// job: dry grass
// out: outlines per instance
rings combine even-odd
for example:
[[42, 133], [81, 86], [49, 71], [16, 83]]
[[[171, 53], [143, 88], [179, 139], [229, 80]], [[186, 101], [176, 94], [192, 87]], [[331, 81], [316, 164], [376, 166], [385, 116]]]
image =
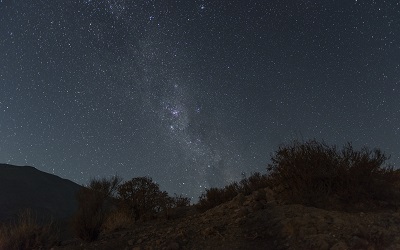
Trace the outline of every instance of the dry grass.
[[122, 180], [122, 178], [118, 176], [114, 176], [109, 178], [93, 179], [89, 182], [88, 188], [82, 188], [76, 195], [79, 207], [77, 211], [71, 219], [71, 226], [75, 235], [81, 239], [90, 242], [98, 239], [104, 224], [111, 211], [114, 196], [118, 187]]
[[59, 231], [52, 220], [46, 224], [42, 225], [38, 222], [36, 217], [31, 210], [28, 209], [21, 212], [18, 216], [17, 222], [13, 224], [5, 225], [0, 226], [0, 248], [5, 250], [10, 249], [16, 250], [35, 249], [48, 249], [55, 245], [58, 241], [59, 237]]
[[71, 225], [74, 232], [76, 236], [85, 241], [91, 242], [97, 239], [100, 235], [101, 229], [106, 217], [106, 214], [104, 208], [104, 203], [105, 199], [104, 195], [99, 192], [84, 188], [79, 191], [77, 195], [77, 199], [79, 204], [78, 210], [71, 220]]
[[132, 216], [127, 212], [121, 209], [119, 209], [110, 213], [107, 217], [102, 227], [104, 232], [109, 233], [107, 232], [112, 232], [117, 230], [130, 228], [134, 223], [134, 220]]

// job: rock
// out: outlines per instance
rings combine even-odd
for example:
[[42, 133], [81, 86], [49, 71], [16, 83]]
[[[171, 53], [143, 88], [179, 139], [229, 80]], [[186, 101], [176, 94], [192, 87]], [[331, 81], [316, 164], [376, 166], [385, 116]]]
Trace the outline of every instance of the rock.
[[259, 189], [261, 190], [255, 191], [252, 193], [252, 199], [255, 201], [265, 200], [266, 198], [266, 193], [263, 189]]
[[128, 240], [128, 245], [130, 246], [134, 245], [135, 241], [132, 239], [130, 240]]
[[367, 249], [367, 248], [369, 244], [369, 242], [368, 241], [357, 236], [353, 236], [350, 240], [349, 243], [350, 247], [355, 248]]
[[233, 204], [237, 206], [242, 206], [245, 200], [245, 197], [243, 193], [239, 193], [232, 201]]
[[341, 225], [345, 224], [345, 221], [342, 219], [338, 217], [333, 217], [333, 223], [336, 225]]
[[286, 221], [284, 221], [283, 223], [282, 221], [281, 230], [281, 234], [284, 238], [288, 238], [292, 237], [295, 230], [294, 229], [292, 225]]
[[205, 229], [202, 231], [202, 233], [205, 237], [206, 236], [212, 235], [216, 233], [216, 231], [213, 227], [209, 227]]
[[255, 202], [253, 206], [252, 205], [253, 211], [257, 211], [263, 209], [264, 207], [264, 206], [260, 201], [256, 201], [258, 202]]
[[240, 218], [236, 218], [234, 222], [236, 224], [242, 224], [244, 222], [244, 218], [242, 217], [238, 217]]
[[270, 201], [275, 200], [274, 193], [274, 191], [273, 190], [269, 188], [266, 188], [264, 189], [265, 193], [265, 197], [268, 203]]
[[349, 249], [349, 248], [345, 242], [341, 241], [333, 245], [330, 249], [331, 250], [345, 250]]
[[171, 242], [163, 249], [168, 250], [179, 250], [180, 248], [180, 247], [179, 243], [175, 242]]
[[400, 249], [400, 243], [398, 244], [393, 244], [391, 245], [387, 248], [385, 249], [390, 250], [396, 250]]
[[249, 208], [244, 207], [242, 207], [236, 210], [235, 211], [235, 212], [238, 218], [239, 217], [243, 217], [249, 214], [251, 212], [247, 209]]
[[313, 241], [311, 245], [316, 249], [323, 250], [327, 250], [329, 249], [329, 245], [325, 240], [325, 239], [319, 237], [314, 239], [313, 240]]
[[313, 235], [317, 234], [317, 231], [315, 227], [301, 227], [299, 230], [299, 237], [302, 239], [304, 239], [306, 236]]

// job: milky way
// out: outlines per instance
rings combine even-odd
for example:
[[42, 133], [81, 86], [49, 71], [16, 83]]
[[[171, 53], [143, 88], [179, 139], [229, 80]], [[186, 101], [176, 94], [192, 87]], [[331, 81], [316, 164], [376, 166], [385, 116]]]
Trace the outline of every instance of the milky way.
[[349, 140], [356, 146], [378, 147], [392, 156], [390, 163], [399, 166], [400, 112], [400, 5], [394, 1], [238, 1], [150, 1], [99, 0], [43, 1], [2, 0], [0, 4], [0, 162], [34, 166], [41, 170], [84, 184], [91, 178], [118, 174], [126, 180], [138, 176], [150, 176], [165, 190], [171, 193], [185, 194], [196, 199], [205, 188], [220, 186], [241, 178], [242, 173], [265, 172], [271, 153], [281, 144], [296, 139], [322, 139], [331, 144], [343, 145]]

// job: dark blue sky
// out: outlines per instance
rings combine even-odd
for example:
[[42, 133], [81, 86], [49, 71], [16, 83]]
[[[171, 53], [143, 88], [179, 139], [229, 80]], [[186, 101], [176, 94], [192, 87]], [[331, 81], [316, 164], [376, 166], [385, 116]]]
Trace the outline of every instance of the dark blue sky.
[[242, 172], [265, 172], [271, 153], [281, 144], [296, 139], [323, 139], [330, 144], [342, 145], [351, 140], [356, 147], [366, 146], [380, 148], [392, 157], [389, 162], [399, 167], [400, 160], [400, 5], [396, 1], [274, 0], [222, 1], [194, 0], [190, 1], [60, 0], [45, 1], [1, 0], [0, 5], [0, 162], [21, 165], [29, 165], [82, 184], [91, 178], [118, 174], [126, 180], [139, 176], [150, 175], [164, 190], [196, 197], [207, 187], [226, 184], [241, 177]]

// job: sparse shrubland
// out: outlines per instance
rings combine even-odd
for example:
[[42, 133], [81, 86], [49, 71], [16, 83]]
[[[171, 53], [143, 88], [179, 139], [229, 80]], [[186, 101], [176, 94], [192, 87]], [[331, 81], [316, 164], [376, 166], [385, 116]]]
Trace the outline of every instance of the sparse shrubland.
[[48, 249], [57, 244], [59, 237], [59, 230], [55, 223], [51, 220], [47, 222], [39, 223], [35, 215], [31, 210], [27, 209], [19, 213], [18, 216], [17, 221], [14, 223], [7, 224], [0, 226], [0, 249], [14, 249], [18, 250], [39, 249]]
[[190, 201], [191, 199], [182, 195], [180, 195], [174, 194], [174, 197], [172, 197], [172, 208], [179, 207], [185, 207], [190, 206]]
[[363, 205], [362, 209], [384, 206], [394, 206], [396, 199], [400, 198], [398, 186], [400, 182], [399, 171], [394, 170], [391, 166], [383, 166], [388, 157], [378, 149], [370, 150], [365, 147], [357, 152], [350, 143], [339, 149], [335, 146], [329, 146], [323, 142], [312, 140], [304, 143], [295, 141], [291, 144], [282, 146], [275, 152], [271, 159], [272, 163], [268, 165], [271, 184], [280, 192], [279, 197], [290, 203], [296, 203], [328, 209], [332, 208], [341, 209], [354, 209], [359, 205]]
[[[244, 196], [252, 194], [260, 200], [266, 200], [268, 196], [287, 204], [298, 204], [317, 207], [329, 210], [345, 210], [399, 207], [400, 189], [400, 171], [384, 165], [388, 157], [378, 149], [370, 150], [366, 148], [356, 151], [350, 143], [340, 149], [315, 140], [304, 142], [295, 141], [290, 144], [279, 147], [271, 156], [271, 162], [267, 167], [267, 174], [255, 173], [237, 182], [233, 182], [222, 188], [209, 188], [199, 198], [196, 208], [201, 212], [205, 211], [228, 201], [240, 194]], [[121, 184], [121, 178], [92, 180], [88, 187], [81, 190], [77, 196], [79, 203], [79, 209], [73, 220], [74, 229], [77, 236], [86, 241], [96, 240], [101, 232], [107, 232], [130, 227], [139, 221], [151, 220], [157, 218], [169, 218], [171, 209], [190, 206], [190, 199], [181, 195], [169, 196], [167, 192], [161, 191], [158, 184], [149, 177], [137, 177]]]
[[208, 189], [199, 197], [199, 201], [197, 205], [198, 210], [202, 212], [212, 208], [219, 205], [232, 199], [240, 193], [247, 195], [262, 188], [270, 187], [270, 182], [267, 180], [269, 179], [267, 175], [263, 175], [259, 173], [255, 173], [247, 178], [243, 178], [240, 182], [234, 182], [222, 188], [212, 188]]
[[138, 177], [124, 183], [118, 187], [118, 197], [123, 205], [132, 215], [136, 221], [140, 219], [144, 220], [153, 218], [160, 213], [164, 213], [167, 217], [169, 209], [174, 207], [188, 205], [191, 200], [182, 196], [169, 197], [168, 193], [159, 189], [159, 185], [153, 182], [151, 178], [147, 177]]
[[301, 143], [296, 141], [290, 144], [282, 146], [271, 156], [271, 163], [267, 166], [268, 174], [256, 173], [238, 182], [234, 182], [222, 188], [209, 188], [200, 196], [197, 206], [200, 211], [205, 211], [230, 200], [240, 193], [247, 195], [257, 190], [268, 187], [274, 190], [280, 200], [289, 203], [295, 203], [329, 209], [355, 209], [360, 205], [360, 209], [399, 206], [400, 190], [400, 171], [384, 165], [388, 157], [378, 149], [371, 150], [364, 148], [358, 151], [349, 143], [339, 150], [336, 146], [329, 146], [323, 142], [313, 140]]
[[78, 204], [79, 204], [78, 210], [72, 219], [71, 224], [76, 236], [83, 240], [88, 242], [96, 240], [102, 232], [108, 232], [131, 227], [136, 221], [153, 219], [161, 213], [167, 218], [170, 209], [177, 207], [190, 206], [190, 199], [181, 195], [177, 195], [170, 197], [168, 193], [159, 189], [159, 185], [153, 182], [151, 178], [147, 177], [140, 177], [134, 178], [121, 184], [121, 178], [116, 176], [109, 179], [91, 180], [87, 188], [82, 188], [77, 195]]

